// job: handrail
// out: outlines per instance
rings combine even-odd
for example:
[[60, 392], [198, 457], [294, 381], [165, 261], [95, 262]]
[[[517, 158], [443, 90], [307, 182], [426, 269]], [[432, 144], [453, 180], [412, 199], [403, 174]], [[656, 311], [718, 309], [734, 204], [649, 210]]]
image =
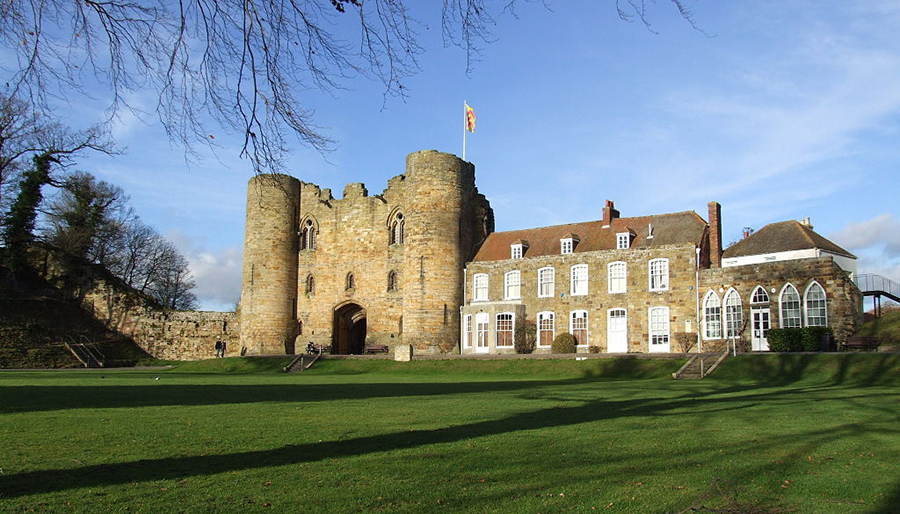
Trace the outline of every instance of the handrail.
[[900, 301], [900, 284], [886, 277], [871, 273], [859, 274], [856, 282], [859, 289], [864, 295], [884, 294], [892, 299], [896, 301]]
[[100, 367], [105, 367], [105, 356], [99, 349], [96, 343], [86, 336], [82, 334], [80, 337], [87, 350], [91, 355], [98, 363]]

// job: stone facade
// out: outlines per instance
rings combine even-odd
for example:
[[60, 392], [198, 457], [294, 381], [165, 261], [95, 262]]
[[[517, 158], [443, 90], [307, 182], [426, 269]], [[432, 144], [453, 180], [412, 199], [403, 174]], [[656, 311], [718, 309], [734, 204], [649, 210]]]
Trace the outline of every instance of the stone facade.
[[[554, 336], [564, 332], [572, 332], [571, 312], [587, 311], [587, 340], [579, 341], [578, 352], [588, 352], [590, 346], [598, 346], [603, 353], [609, 352], [607, 340], [610, 309], [624, 309], [626, 314], [626, 339], [628, 352], [674, 351], [674, 342], [651, 350], [648, 318], [651, 307], [668, 307], [671, 332], [689, 330], [696, 325], [695, 288], [696, 253], [694, 244], [683, 244], [644, 249], [610, 250], [506, 260], [470, 263], [467, 268], [468, 278], [466, 304], [462, 309], [463, 317], [472, 316], [469, 333], [462, 332], [462, 353], [477, 353], [475, 317], [480, 313], [489, 313], [489, 323], [487, 353], [515, 353], [514, 347], [498, 347], [495, 326], [496, 314], [514, 312], [517, 322], [525, 319], [536, 321], [539, 312], [554, 312]], [[649, 261], [661, 258], [668, 260], [669, 272], [668, 288], [660, 291], [649, 291]], [[608, 266], [612, 262], [625, 263], [627, 289], [620, 293], [609, 293]], [[572, 295], [572, 266], [587, 265], [587, 294]], [[513, 300], [504, 300], [504, 286], [506, 274], [511, 271], [520, 271], [520, 298]], [[538, 270], [552, 268], [555, 279], [553, 296], [538, 296]], [[488, 301], [474, 301], [474, 277], [480, 274], [488, 275]], [[549, 345], [538, 345], [536, 353], [550, 352]]]
[[[851, 277], [853, 273], [831, 255], [721, 268], [721, 207], [715, 202], [709, 203], [709, 224], [691, 212], [632, 218], [620, 218], [609, 200], [600, 221], [492, 234], [467, 268], [467, 295], [462, 309], [461, 353], [514, 353], [514, 327], [529, 319], [538, 326], [538, 353], [550, 353], [550, 340], [562, 333], [573, 333], [579, 341], [577, 352], [599, 351], [603, 353], [709, 351], [722, 349], [730, 338], [741, 350], [767, 350], [766, 331], [784, 325], [781, 318], [791, 319], [788, 297], [782, 297], [782, 291], [795, 290], [794, 326], [828, 325], [839, 342], [853, 334], [862, 320], [862, 296]], [[810, 231], [812, 238], [784, 238], [783, 245], [833, 244]], [[651, 284], [651, 266], [665, 262], [665, 289]], [[541, 273], [554, 277], [552, 295], [541, 283]], [[705, 310], [707, 293], [718, 299], [717, 309]], [[689, 333], [688, 348], [681, 347], [674, 334]], [[613, 264], [623, 271], [626, 279], [617, 281], [612, 272]], [[855, 258], [835, 245], [846, 260]], [[726, 310], [726, 296], [733, 301]]]
[[[837, 265], [832, 256], [703, 270], [700, 275], [700, 304], [709, 290], [722, 295], [731, 289], [736, 290], [741, 300], [742, 319], [747, 328], [740, 336], [745, 343], [751, 340], [752, 323], [751, 310], [756, 309], [770, 309], [771, 328], [781, 328], [780, 293], [787, 284], [794, 286], [803, 300], [805, 291], [814, 283], [821, 285], [825, 292], [827, 325], [832, 328], [836, 340], [843, 341], [853, 334], [862, 322], [862, 294], [850, 278], [850, 273]], [[769, 298], [768, 302], [752, 303], [752, 296], [757, 287], [761, 287]]]

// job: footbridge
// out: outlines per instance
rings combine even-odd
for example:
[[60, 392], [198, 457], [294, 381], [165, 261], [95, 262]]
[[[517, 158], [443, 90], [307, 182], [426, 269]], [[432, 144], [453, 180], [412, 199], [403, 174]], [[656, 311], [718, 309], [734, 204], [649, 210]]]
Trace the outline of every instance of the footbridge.
[[881, 297], [884, 296], [896, 302], [900, 303], [900, 283], [899, 283], [880, 275], [871, 274], [860, 274], [857, 278], [857, 285], [864, 296], [870, 296], [874, 297], [875, 305], [875, 315], [881, 317]]

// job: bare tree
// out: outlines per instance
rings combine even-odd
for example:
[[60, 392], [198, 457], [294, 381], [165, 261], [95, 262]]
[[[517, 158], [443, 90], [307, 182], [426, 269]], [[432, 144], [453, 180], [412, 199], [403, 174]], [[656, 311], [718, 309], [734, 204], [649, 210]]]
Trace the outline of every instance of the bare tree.
[[197, 299], [192, 290], [196, 285], [191, 276], [187, 259], [179, 253], [174, 244], [167, 240], [151, 227], [145, 224], [135, 217], [128, 222], [124, 228], [120, 244], [115, 248], [117, 252], [109, 257], [107, 269], [130, 286], [142, 293], [152, 296], [164, 306], [171, 309], [184, 310], [196, 308]]
[[[163, 1], [145, 0], [6, 0], [0, 3], [0, 43], [16, 57], [16, 66], [9, 70], [9, 95], [23, 98], [47, 113], [56, 100], [69, 97], [73, 89], [89, 96], [98, 80], [110, 94], [107, 122], [124, 109], [133, 109], [129, 94], [150, 90], [156, 97], [155, 113], [171, 139], [182, 143], [190, 154], [198, 143], [215, 147], [215, 135], [207, 120], [243, 138], [242, 157], [248, 158], [256, 172], [281, 170], [285, 152], [296, 142], [325, 152], [333, 143], [313, 122], [314, 113], [301, 97], [309, 90], [335, 91], [348, 79], [363, 75], [382, 83], [385, 95], [406, 96], [404, 81], [419, 70], [417, 59], [422, 52], [417, 31], [425, 26], [411, 16], [403, 0], [293, 0], [289, 2], [194, 0]], [[493, 40], [491, 29], [499, 15], [529, 0], [442, 0], [442, 28], [445, 44], [464, 48], [469, 65], [477, 58], [481, 45]], [[615, 7], [622, 20], [638, 19], [650, 28], [646, 0], [615, 0]], [[692, 25], [692, 15], [682, 0], [669, 0]]]

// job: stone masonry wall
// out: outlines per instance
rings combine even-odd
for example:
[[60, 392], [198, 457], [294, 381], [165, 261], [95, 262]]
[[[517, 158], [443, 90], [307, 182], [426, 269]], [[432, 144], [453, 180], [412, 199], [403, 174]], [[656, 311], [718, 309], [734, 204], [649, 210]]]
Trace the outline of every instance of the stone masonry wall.
[[84, 292], [82, 305], [108, 326], [135, 341], [144, 351], [157, 358], [168, 360], [196, 360], [214, 357], [214, 345], [217, 340], [225, 341], [227, 356], [240, 356], [240, 324], [237, 314], [229, 312], [165, 311], [151, 305], [134, 291], [127, 291], [108, 282], [98, 279]]

